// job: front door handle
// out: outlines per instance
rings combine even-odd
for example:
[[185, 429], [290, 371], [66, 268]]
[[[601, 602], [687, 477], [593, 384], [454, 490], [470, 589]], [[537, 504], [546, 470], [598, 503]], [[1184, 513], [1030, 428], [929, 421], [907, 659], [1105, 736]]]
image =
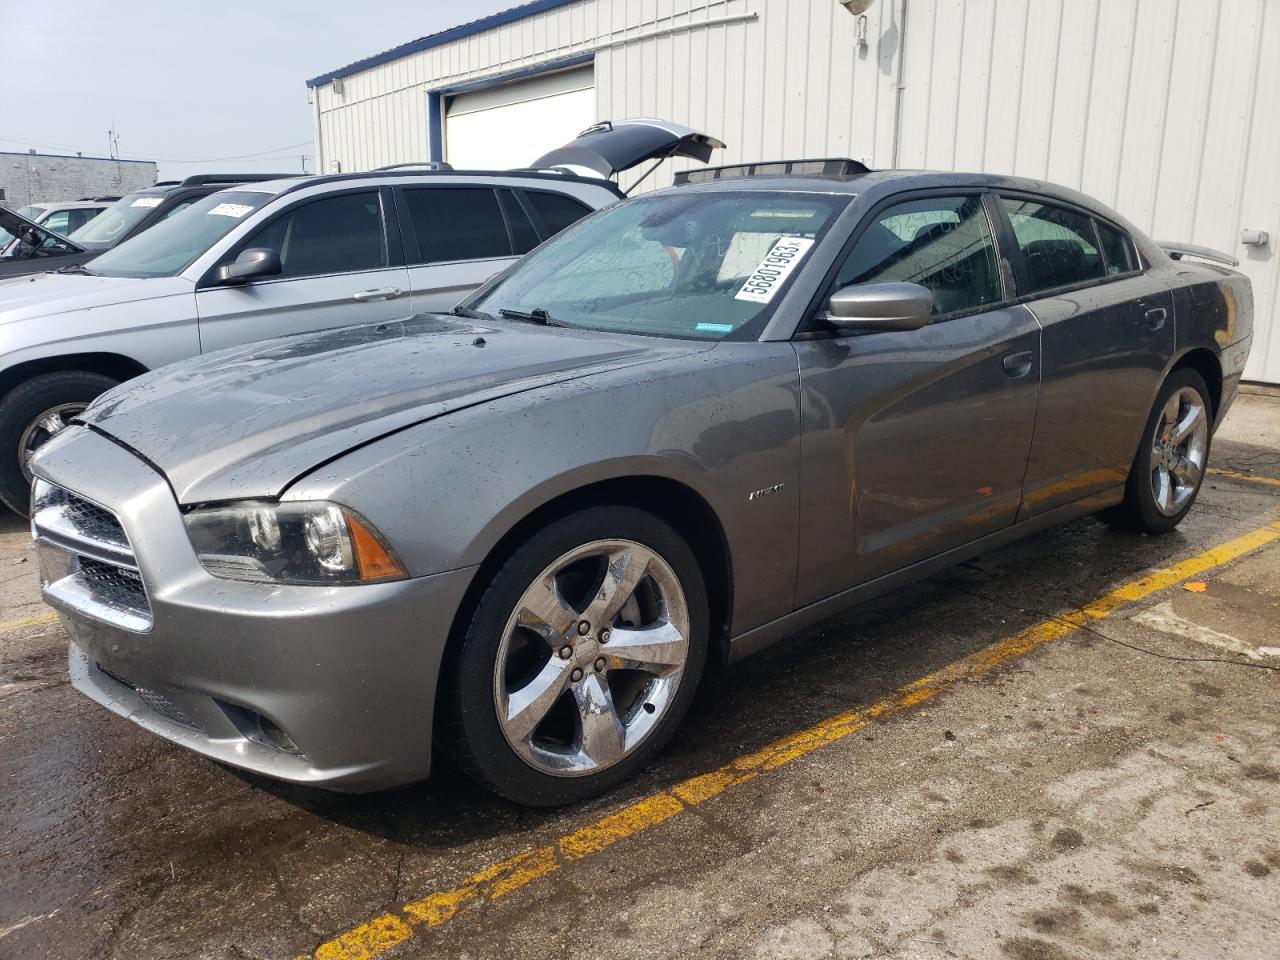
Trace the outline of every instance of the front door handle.
[[1032, 351], [1022, 351], [1005, 356], [1002, 362], [1004, 370], [1010, 377], [1015, 379], [1023, 377], [1031, 371], [1034, 357]]
[[1162, 307], [1147, 309], [1144, 313], [1144, 318], [1149, 328], [1154, 331], [1160, 330], [1164, 325], [1167, 319], [1168, 314], [1166, 309]]
[[396, 287], [386, 287], [360, 291], [353, 294], [352, 299], [358, 302], [363, 302], [394, 299], [402, 294], [401, 289]]

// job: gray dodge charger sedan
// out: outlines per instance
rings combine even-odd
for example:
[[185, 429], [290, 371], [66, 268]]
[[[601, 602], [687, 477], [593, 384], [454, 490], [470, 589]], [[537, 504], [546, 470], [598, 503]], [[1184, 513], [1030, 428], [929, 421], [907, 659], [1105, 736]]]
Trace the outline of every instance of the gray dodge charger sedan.
[[46, 599], [66, 617], [72, 680], [80, 691], [153, 732], [226, 763], [292, 781], [365, 791], [427, 776], [434, 742], [491, 790], [531, 805], [571, 802], [616, 785], [656, 755], [681, 721], [709, 661], [733, 661], [866, 597], [1081, 514], [1154, 535], [1173, 529], [1195, 502], [1214, 430], [1233, 399], [1251, 342], [1252, 304], [1249, 282], [1231, 270], [1172, 257], [1111, 210], [1076, 192], [1039, 182], [984, 175], [872, 172], [849, 160], [698, 171], [673, 188], [609, 206], [540, 247], [453, 311], [234, 348], [160, 370], [108, 392], [36, 456], [32, 511]]

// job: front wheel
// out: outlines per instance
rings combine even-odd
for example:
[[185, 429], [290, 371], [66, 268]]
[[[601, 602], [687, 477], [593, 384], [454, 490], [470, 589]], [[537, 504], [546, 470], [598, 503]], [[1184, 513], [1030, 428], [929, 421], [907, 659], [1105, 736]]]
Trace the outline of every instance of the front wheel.
[[1207, 464], [1211, 437], [1212, 409], [1204, 379], [1193, 369], [1181, 369], [1171, 374], [1161, 389], [1147, 424], [1127, 482], [1124, 502], [1100, 515], [1105, 521], [1124, 528], [1152, 534], [1166, 533], [1174, 529], [1189, 511], [1199, 492]]
[[28, 512], [31, 481], [30, 462], [37, 450], [87, 407], [92, 400], [118, 383], [115, 379], [89, 371], [58, 371], [35, 376], [10, 390], [0, 401], [0, 501], [24, 517]]
[[632, 507], [596, 507], [559, 519], [533, 535], [500, 566], [477, 605], [442, 684], [442, 741], [459, 765], [488, 788], [516, 802], [548, 806], [578, 801], [602, 792], [631, 776], [662, 748], [687, 710], [702, 672], [708, 645], [708, 608], [703, 576], [688, 544], [660, 519]]

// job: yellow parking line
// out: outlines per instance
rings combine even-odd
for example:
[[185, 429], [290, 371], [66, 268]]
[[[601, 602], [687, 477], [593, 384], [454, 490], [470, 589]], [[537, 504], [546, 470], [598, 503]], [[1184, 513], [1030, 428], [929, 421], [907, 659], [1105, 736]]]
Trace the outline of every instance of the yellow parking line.
[[0, 634], [28, 627], [51, 623], [58, 621], [58, 615], [51, 611], [29, 617], [0, 621]]
[[1210, 467], [1207, 472], [1211, 474], [1244, 481], [1280, 487], [1280, 479], [1222, 468]]
[[456, 886], [401, 905], [324, 943], [309, 956], [315, 960], [372, 960], [410, 939], [417, 933], [445, 924], [463, 909], [504, 896], [566, 866], [680, 814], [685, 808], [706, 802], [729, 789], [859, 731], [868, 723], [890, 717], [935, 697], [962, 681], [987, 673], [1089, 623], [1105, 618], [1124, 606], [1280, 540], [1280, 523], [1269, 524], [1190, 558], [1119, 587], [1077, 609], [1043, 621], [896, 690], [869, 707], [847, 711], [784, 738], [709, 773], [699, 775], [629, 805], [549, 844], [490, 866]]

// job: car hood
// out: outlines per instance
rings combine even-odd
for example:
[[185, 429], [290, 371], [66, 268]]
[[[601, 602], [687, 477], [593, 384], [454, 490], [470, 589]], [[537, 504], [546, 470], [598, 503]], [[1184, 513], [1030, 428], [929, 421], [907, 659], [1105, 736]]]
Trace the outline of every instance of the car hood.
[[21, 276], [0, 280], [0, 325], [26, 319], [147, 299], [192, 290], [192, 282], [179, 277], [134, 278], [95, 276], [73, 273], [48, 272]]
[[706, 344], [464, 320], [440, 315], [421, 315], [403, 321], [345, 328], [236, 348], [171, 366], [129, 382], [105, 394], [84, 413], [80, 420], [134, 450], [165, 474], [181, 504], [279, 496], [294, 480], [349, 450], [405, 428], [481, 402], [597, 372], [707, 349]]

